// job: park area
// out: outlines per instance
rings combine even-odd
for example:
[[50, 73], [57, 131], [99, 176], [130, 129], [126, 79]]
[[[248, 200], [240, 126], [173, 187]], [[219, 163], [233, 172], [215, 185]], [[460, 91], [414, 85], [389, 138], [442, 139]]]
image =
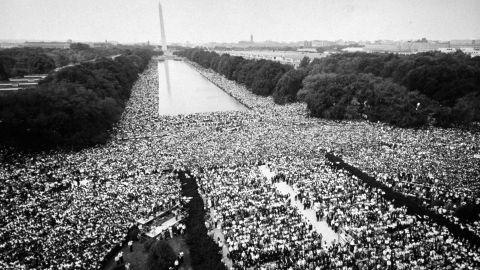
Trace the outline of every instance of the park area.
[[[149, 269], [149, 249], [145, 247], [148, 241], [159, 241], [158, 249], [171, 253], [174, 269], [303, 269], [355, 267], [390, 269], [432, 268], [437, 269], [479, 269], [480, 225], [478, 217], [480, 180], [480, 135], [474, 131], [452, 128], [428, 127], [419, 129], [403, 128], [360, 120], [338, 121], [311, 117], [304, 103], [275, 104], [272, 97], [257, 96], [242, 85], [187, 60], [183, 62], [249, 109], [167, 115], [158, 115], [159, 94], [158, 61], [154, 58], [135, 82], [120, 121], [115, 125], [107, 143], [73, 151], [61, 150], [27, 153], [3, 149], [0, 153], [0, 178], [5, 179], [0, 192], [3, 209], [0, 213], [0, 267], [4, 269], [28, 268], [45, 269], [61, 268], [72, 269], [124, 269], [128, 262], [130, 269]], [[132, 242], [132, 253], [127, 244]]]

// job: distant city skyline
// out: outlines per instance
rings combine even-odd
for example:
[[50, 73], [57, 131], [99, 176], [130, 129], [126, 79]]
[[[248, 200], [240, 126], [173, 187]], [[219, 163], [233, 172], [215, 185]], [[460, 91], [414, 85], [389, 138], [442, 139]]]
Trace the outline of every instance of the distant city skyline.
[[[480, 1], [474, 0], [449, 1], [445, 0], [400, 1], [374, 0], [365, 1], [355, 0], [306, 0], [302, 1], [270, 0], [261, 1], [247, 0], [199, 0], [195, 1], [181, 0], [163, 0], [166, 33], [170, 43], [205, 43], [209, 42], [234, 43], [241, 40], [249, 41], [253, 35], [257, 41], [295, 42], [305, 40], [337, 40], [360, 41], [391, 40], [415, 40], [425, 37], [430, 40], [480, 39]], [[0, 40], [63, 41], [70, 39], [77, 41], [117, 41], [121, 43], [150, 42], [156, 44], [160, 43], [160, 36], [157, 0], [98, 0], [94, 1], [52, 0], [37, 1], [31, 0], [1, 0], [0, 5], [0, 15], [3, 19], [0, 31]]]
[[[362, 45], [366, 44], [385, 43], [398, 43], [421, 42], [423, 41], [420, 39], [414, 39], [392, 40], [385, 39], [379, 40], [345, 40], [341, 39], [335, 40], [313, 39], [290, 41], [263, 40], [255, 41], [250, 41], [245, 39], [229, 42], [219, 42], [215, 41], [201, 42], [193, 42], [189, 41], [185, 42], [179, 42], [175, 41], [171, 42], [167, 40], [168, 45], [188, 44], [193, 45], [221, 44], [230, 45], [244, 45], [246, 46], [250, 44], [264, 46], [267, 44], [278, 44], [282, 46], [288, 46], [305, 47], [305, 42], [316, 44], [311, 47], [317, 47], [328, 46], [326, 45], [318, 45], [318, 42], [327, 42], [332, 44], [330, 45], [353, 45], [358, 44]], [[88, 45], [92, 45], [98, 46], [101, 44], [116, 45], [120, 44], [131, 45], [146, 45], [161, 46], [163, 42], [159, 41], [144, 40], [146, 41], [123, 42], [119, 42], [115, 40], [74, 40], [70, 39], [66, 40], [27, 39], [4, 39], [0, 38], [0, 43], [5, 44], [18, 44], [20, 47], [23, 44], [46, 43], [50, 43], [54, 44], [59, 43], [65, 44], [70, 43], [84, 43]], [[426, 38], [428, 43], [447, 43], [453, 41], [467, 41], [469, 42], [474, 41], [478, 46], [480, 39], [466, 39], [444, 40], [434, 40]]]

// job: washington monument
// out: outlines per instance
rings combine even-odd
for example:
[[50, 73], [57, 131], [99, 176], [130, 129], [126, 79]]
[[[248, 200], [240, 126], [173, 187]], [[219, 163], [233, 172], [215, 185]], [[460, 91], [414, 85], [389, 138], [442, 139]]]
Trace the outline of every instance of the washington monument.
[[[164, 56], [168, 56], [169, 55], [167, 45], [165, 32], [163, 15], [161, 2], [159, 0], [159, 16], [160, 20], [161, 40], [163, 54]], [[171, 90], [170, 78], [168, 62], [166, 58], [163, 62], [163, 64], [165, 68], [165, 75], [167, 90], [168, 96], [169, 98], [173, 98]], [[159, 83], [159, 92], [158, 99], [159, 97], [158, 107], [158, 111], [160, 115], [161, 113], [161, 97], [162, 95], [160, 94], [161, 88]], [[160, 73], [159, 75], [158, 73], [159, 77], [160, 79]], [[160, 65], [160, 62], [157, 64]]]
[[161, 2], [159, 0], [159, 16], [160, 20], [161, 36], [162, 51], [163, 51], [166, 56], [167, 54], [167, 45], [165, 31], [164, 26], [164, 22], [162, 8]]

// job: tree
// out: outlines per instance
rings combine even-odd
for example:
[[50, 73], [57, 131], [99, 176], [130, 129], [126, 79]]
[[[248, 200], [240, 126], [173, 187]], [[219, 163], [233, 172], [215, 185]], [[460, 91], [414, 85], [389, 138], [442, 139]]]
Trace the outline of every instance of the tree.
[[43, 54], [36, 56], [29, 61], [29, 73], [47, 73], [54, 69], [55, 67], [55, 63], [53, 59]]
[[439, 102], [443, 105], [451, 107], [455, 105], [456, 100], [470, 93], [480, 93], [480, 71], [479, 60], [468, 56], [460, 52], [453, 54], [445, 54], [437, 52], [429, 52], [405, 56], [389, 54], [378, 54], [356, 53], [338, 54], [320, 59], [315, 59], [309, 64], [312, 71], [310, 74], [321, 73], [355, 74], [362, 73], [370, 73], [376, 76], [381, 76], [385, 78], [391, 78], [394, 82], [406, 87], [410, 91], [417, 91], [425, 95], [430, 98]]
[[302, 82], [305, 77], [308, 73], [303, 67], [298, 69], [293, 69], [285, 73], [280, 79], [276, 85], [274, 91], [272, 95], [274, 100], [278, 104], [283, 104], [292, 102], [296, 101], [297, 94], [299, 90], [304, 86]]
[[480, 93], [471, 93], [459, 99], [458, 99], [454, 107], [452, 108], [453, 112], [452, 114], [455, 116], [455, 121], [459, 123], [468, 123], [476, 121], [476, 122], [480, 122]]
[[354, 119], [366, 115], [369, 120], [385, 122], [400, 126], [417, 127], [422, 125], [433, 124], [441, 126], [449, 126], [453, 123], [467, 124], [480, 119], [478, 107], [480, 92], [480, 58], [471, 58], [462, 53], [446, 54], [431, 52], [405, 56], [390, 54], [342, 53], [310, 61], [307, 57], [303, 58], [298, 71], [293, 71], [291, 67], [267, 60], [250, 60], [225, 54], [220, 56], [214, 52], [208, 52], [198, 48], [176, 52], [206, 67], [209, 67], [229, 78], [243, 84], [255, 94], [265, 96], [272, 95], [276, 103], [283, 104], [297, 100], [306, 102], [312, 116], [340, 119]]
[[287, 70], [291, 69], [291, 67], [281, 64], [277, 62], [269, 61], [265, 61], [261, 67], [255, 73], [251, 87], [252, 88], [252, 92], [258, 95], [265, 96], [269, 96], [273, 91], [278, 81], [281, 77]]
[[148, 254], [146, 266], [146, 270], [167, 270], [174, 265], [175, 259], [176, 259], [176, 255], [174, 251], [168, 243], [168, 242], [164, 240], [162, 241], [155, 241], [149, 249]]
[[352, 74], [348, 75], [328, 74], [317, 74], [306, 77], [304, 81], [304, 98], [312, 116], [339, 120], [346, 119], [360, 119], [363, 115], [367, 115], [368, 120], [375, 121], [380, 121], [403, 127], [417, 127], [428, 124], [429, 116], [438, 108], [439, 104], [432, 102], [425, 96], [417, 92], [410, 92], [403, 87], [390, 81], [368, 74]]
[[304, 56], [301, 61], [299, 65], [299, 68], [306, 68], [308, 66], [310, 62], [310, 58], [306, 56]]
[[[130, 94], [131, 88], [138, 75], [146, 66], [153, 52], [133, 49], [128, 56], [119, 56], [114, 60], [102, 58], [96, 61], [68, 67], [51, 74], [45, 79], [40, 82], [38, 88], [34, 90], [21, 90], [16, 93], [0, 96], [0, 144], [21, 147], [29, 150], [33, 148], [47, 148], [60, 146], [67, 147], [83, 147], [106, 142], [113, 124], [119, 120]], [[26, 61], [34, 70], [40, 72], [51, 68], [53, 60], [36, 52], [31, 59], [26, 58], [21, 62], [23, 73]]]
[[13, 67], [15, 66], [16, 61], [13, 57], [6, 55], [2, 56], [1, 54], [0, 56], [0, 80], [6, 80], [10, 77], [11, 77]]
[[90, 48], [91, 47], [87, 44], [83, 43], [71, 43], [70, 45], [70, 49], [75, 50], [81, 51], [84, 50], [89, 50]]

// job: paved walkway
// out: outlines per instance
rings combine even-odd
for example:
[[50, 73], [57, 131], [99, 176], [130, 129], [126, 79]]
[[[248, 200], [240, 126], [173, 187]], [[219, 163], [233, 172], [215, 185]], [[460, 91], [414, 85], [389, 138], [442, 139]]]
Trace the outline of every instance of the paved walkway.
[[295, 200], [295, 191], [291, 186], [284, 182], [274, 184], [277, 189], [281, 192], [285, 194], [289, 194], [291, 201], [292, 206], [296, 207], [301, 215], [312, 225], [314, 230], [322, 235], [322, 241], [326, 243], [327, 246], [332, 244], [332, 242], [339, 242], [341, 235], [334, 232], [328, 225], [325, 219], [318, 221], [317, 222], [315, 210], [311, 209], [304, 209], [303, 204], [299, 200]]
[[[209, 234], [217, 244], [219, 242], [218, 238], [222, 244], [222, 259], [224, 263], [227, 267], [227, 269], [232, 269], [233, 265], [233, 264], [232, 260], [227, 257], [228, 252], [229, 253], [227, 244], [226, 243], [223, 233], [221, 229], [221, 221], [220, 221], [217, 216], [218, 223], [218, 227], [213, 227], [210, 231], [209, 229]], [[210, 208], [208, 214], [209, 212], [209, 216], [212, 217], [211, 221], [217, 215], [215, 209], [211, 208]], [[204, 196], [201, 194], [202, 198], [204, 201], [205, 205], [207, 204]]]
[[[232, 269], [233, 265], [233, 264], [232, 260], [227, 257], [228, 251], [228, 247], [225, 240], [223, 233], [221, 229], [221, 222], [219, 221], [218, 227], [213, 228], [213, 230], [211, 231], [213, 234], [213, 238], [217, 243], [219, 242], [218, 239], [220, 239], [220, 243], [222, 243], [222, 253], [223, 261], [227, 267], [227, 269]], [[214, 211], [213, 209], [212, 212]]]
[[[322, 235], [322, 240], [327, 246], [332, 244], [334, 241], [339, 242], [342, 236], [334, 232], [328, 225], [325, 219], [318, 221], [317, 222], [315, 210], [311, 209], [304, 209], [303, 204], [299, 200], [295, 200], [295, 190], [289, 185], [285, 182], [280, 182], [273, 185], [283, 194], [288, 194], [291, 201], [292, 206], [296, 207], [301, 215], [312, 225], [314, 230]], [[258, 167], [262, 174], [270, 180], [274, 175], [267, 166], [263, 165]]]
[[[295, 200], [295, 192], [293, 188], [285, 182], [281, 182], [273, 184], [282, 194], [288, 194], [291, 200], [292, 206], [296, 207], [301, 215], [312, 225], [314, 230], [322, 235], [322, 240], [327, 246], [332, 244], [335, 240], [335, 242], [341, 241], [340, 240], [341, 235], [334, 232], [328, 225], [325, 220], [317, 221], [315, 211], [312, 209], [305, 209], [299, 200]], [[218, 227], [213, 228], [209, 233], [218, 244], [218, 238], [222, 244], [222, 248], [223, 260], [226, 265], [228, 269], [232, 269], [233, 262], [227, 257], [228, 251], [228, 247], [225, 241], [223, 233], [221, 229], [221, 222], [219, 221]], [[258, 167], [262, 174], [269, 179], [273, 178], [276, 175], [265, 165], [263, 165]], [[211, 217], [216, 217], [216, 212], [212, 207], [209, 212]], [[202, 195], [205, 203], [206, 203], [204, 196]]]

